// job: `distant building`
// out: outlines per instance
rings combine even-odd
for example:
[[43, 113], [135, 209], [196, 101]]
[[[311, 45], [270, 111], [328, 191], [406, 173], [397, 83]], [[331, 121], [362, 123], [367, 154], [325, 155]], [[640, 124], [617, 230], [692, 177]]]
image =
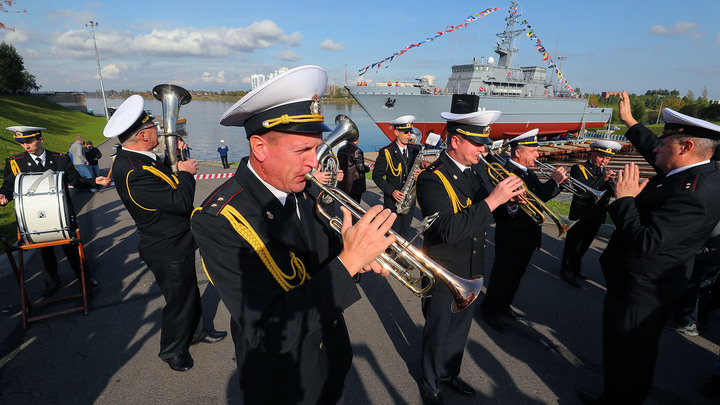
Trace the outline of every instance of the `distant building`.
[[711, 104], [720, 104], [720, 100], [709, 100], [707, 101]]
[[266, 76], [262, 74], [255, 74], [251, 75], [251, 89], [254, 89], [262, 85], [266, 80]]
[[251, 75], [251, 89], [255, 89], [263, 84], [267, 81], [289, 70], [286, 66], [281, 68], [277, 69], [272, 73], [268, 75], [260, 74], [255, 74]]

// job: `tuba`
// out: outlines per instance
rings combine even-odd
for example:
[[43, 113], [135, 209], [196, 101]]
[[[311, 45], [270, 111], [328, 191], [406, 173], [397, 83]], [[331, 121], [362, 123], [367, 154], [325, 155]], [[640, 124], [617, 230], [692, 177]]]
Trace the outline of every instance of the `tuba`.
[[[391, 229], [388, 233], [395, 236], [396, 240], [390, 247], [392, 253], [384, 252], [375, 260], [385, 269], [416, 295], [425, 297], [436, 280], [440, 280], [450, 291], [453, 298], [452, 311], [457, 313], [470, 306], [479, 295], [483, 284], [483, 277], [468, 280], [458, 277], [435, 262]], [[325, 218], [333, 230], [340, 234], [342, 227], [342, 220], [337, 217], [332, 217], [323, 209], [322, 197], [327, 196], [349, 210], [355, 218], [360, 219], [367, 212], [358, 203], [338, 188], [324, 185], [313, 176], [314, 171], [305, 175], [306, 180], [313, 182], [321, 190], [316, 201], [316, 208], [319, 214]], [[329, 145], [335, 143], [337, 138], [343, 139], [349, 136], [346, 132], [357, 130], [349, 118], [342, 115], [343, 119], [335, 119], [339, 124], [329, 135], [323, 145]], [[318, 160], [328, 147], [318, 147]], [[417, 270], [420, 274], [416, 276], [410, 272]], [[408, 263], [409, 267], [402, 265], [401, 261]]]
[[[334, 188], [337, 187], [337, 176], [339, 168], [339, 164], [337, 156], [333, 153], [333, 148], [344, 141], [356, 138], [359, 132], [355, 123], [347, 116], [340, 114], [335, 117], [336, 128], [331, 131], [317, 150], [318, 164], [321, 172], [330, 172], [330, 179], [327, 185]], [[324, 204], [328, 205], [334, 200], [326, 194], [322, 200]]]
[[188, 104], [192, 98], [189, 92], [185, 89], [179, 86], [170, 84], [161, 84], [154, 87], [152, 92], [155, 98], [162, 102], [163, 112], [163, 134], [160, 135], [164, 138], [165, 151], [170, 163], [173, 172], [178, 173], [177, 164], [178, 160], [177, 153], [177, 138], [179, 135], [177, 127], [179, 116], [179, 109], [181, 105]]

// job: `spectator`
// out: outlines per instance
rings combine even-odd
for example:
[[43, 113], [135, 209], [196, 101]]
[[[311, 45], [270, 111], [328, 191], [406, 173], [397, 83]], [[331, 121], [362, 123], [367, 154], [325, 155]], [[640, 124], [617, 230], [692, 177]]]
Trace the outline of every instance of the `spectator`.
[[228, 159], [228, 152], [229, 150], [227, 146], [225, 145], [224, 140], [220, 140], [221, 144], [217, 149], [217, 151], [220, 155], [221, 161], [224, 169], [225, 169], [229, 168]]
[[90, 169], [89, 171], [88, 164], [89, 163], [85, 155], [85, 151], [83, 147], [84, 141], [83, 136], [77, 136], [76, 141], [71, 144], [69, 149], [69, 153], [72, 158], [73, 164], [80, 175], [85, 178], [91, 178]]
[[89, 140], [86, 144], [85, 156], [88, 162], [87, 166], [89, 170], [91, 175], [90, 177], [99, 177], [99, 160], [102, 156], [100, 150], [94, 147], [92, 142]]

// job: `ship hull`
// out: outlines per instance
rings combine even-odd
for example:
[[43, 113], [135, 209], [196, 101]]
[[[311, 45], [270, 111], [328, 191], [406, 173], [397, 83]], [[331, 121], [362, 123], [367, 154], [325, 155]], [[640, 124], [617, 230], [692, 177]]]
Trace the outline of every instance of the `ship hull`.
[[[586, 99], [574, 98], [521, 97], [480, 96], [479, 107], [488, 110], [498, 110], [502, 112], [501, 117], [492, 126], [490, 136], [493, 140], [510, 138], [535, 128], [539, 128], [539, 137], [557, 136], [592, 128], [601, 128], [607, 123], [612, 113], [612, 108], [589, 107]], [[442, 111], [450, 111], [452, 95], [423, 94], [416, 88], [389, 87], [347, 86], [348, 91], [391, 141], [395, 139], [394, 132], [389, 126], [390, 121], [403, 115], [416, 115], [415, 127], [425, 135], [431, 131], [445, 136], [445, 121], [439, 116]]]

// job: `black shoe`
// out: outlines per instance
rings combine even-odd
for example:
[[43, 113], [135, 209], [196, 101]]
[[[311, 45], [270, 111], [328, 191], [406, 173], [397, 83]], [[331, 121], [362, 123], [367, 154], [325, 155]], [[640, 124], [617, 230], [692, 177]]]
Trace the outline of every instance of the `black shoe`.
[[444, 383], [454, 391], [462, 395], [471, 396], [475, 394], [475, 390], [469, 385], [458, 377], [454, 377], [454, 378]]
[[48, 298], [53, 295], [53, 294], [59, 290], [59, 286], [49, 286], [43, 291], [42, 296], [44, 298]]
[[576, 288], [582, 288], [582, 287], [576, 279], [576, 277], [569, 273], [565, 272], [561, 272], [561, 278], [567, 283], [572, 286]]
[[511, 309], [508, 310], [508, 311], [504, 313], [504, 315], [510, 318], [518, 321], [522, 321], [527, 320], [527, 316], [519, 313]]
[[577, 391], [576, 393], [579, 399], [584, 403], [590, 405], [596, 405], [601, 404], [601, 403], [597, 396], [596, 396], [584, 391]]
[[577, 279], [584, 280], [582, 281], [590, 280], [590, 277], [582, 273], [579, 273], [575, 275], [575, 278]]
[[498, 318], [499, 317], [493, 316], [495, 317], [488, 317], [484, 318], [487, 323], [490, 327], [498, 332], [503, 333], [505, 332], [505, 327], [502, 323]]
[[171, 369], [175, 371], [180, 371], [178, 372], [186, 371], [192, 368], [194, 364], [193, 360], [189, 353], [187, 352], [181, 354], [165, 360], [168, 364]]
[[223, 340], [227, 336], [227, 332], [223, 331], [208, 331], [206, 335], [202, 338], [198, 340], [194, 340], [190, 343], [193, 345], [200, 343], [206, 343], [210, 344], [218, 342]]
[[423, 405], [443, 405], [444, 403], [441, 398], [439, 393], [436, 393], [438, 394], [428, 392], [421, 388], [420, 391]]

